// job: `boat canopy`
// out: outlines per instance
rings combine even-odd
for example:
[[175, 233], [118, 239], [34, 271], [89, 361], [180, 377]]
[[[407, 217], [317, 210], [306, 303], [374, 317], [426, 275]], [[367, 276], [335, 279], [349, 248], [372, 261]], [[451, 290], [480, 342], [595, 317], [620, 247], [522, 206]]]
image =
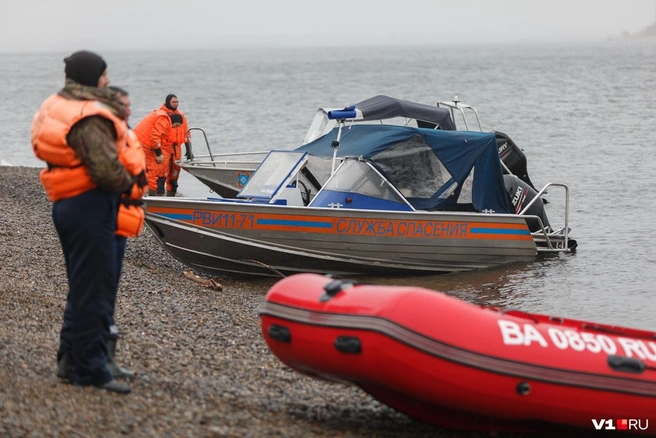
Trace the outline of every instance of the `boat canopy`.
[[[343, 129], [336, 157], [358, 157], [369, 161], [406, 197], [413, 207], [419, 210], [449, 210], [510, 213], [511, 209], [503, 178], [503, 171], [500, 161], [494, 133], [462, 131], [449, 131], [391, 125], [356, 125]], [[334, 152], [333, 142], [337, 140], [338, 127], [314, 141], [295, 149], [320, 157], [332, 157]]]
[[[446, 130], [457, 130], [449, 109], [442, 107], [427, 105], [390, 97], [385, 95], [378, 95], [344, 108], [319, 108], [302, 143], [306, 144], [322, 136], [336, 126], [337, 120], [342, 120], [358, 124], [378, 122], [382, 124], [395, 124], [408, 125], [410, 120], [414, 120], [417, 126], [427, 128]], [[402, 123], [394, 122], [400, 119], [405, 119]]]
[[362, 115], [362, 120], [381, 120], [399, 117], [415, 118], [418, 122], [428, 122], [421, 127], [434, 128], [438, 128], [444, 130], [457, 130], [448, 109], [394, 98], [384, 95], [378, 95], [353, 105], [355, 109], [360, 111]]

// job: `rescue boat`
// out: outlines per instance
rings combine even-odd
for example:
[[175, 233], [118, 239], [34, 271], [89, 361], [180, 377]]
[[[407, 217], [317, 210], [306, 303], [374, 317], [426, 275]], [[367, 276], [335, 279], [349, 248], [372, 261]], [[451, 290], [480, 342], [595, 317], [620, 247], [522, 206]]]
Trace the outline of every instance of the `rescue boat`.
[[446, 429], [527, 432], [553, 429], [583, 431], [610, 430], [656, 435], [656, 332], [499, 308], [478, 306], [433, 290], [415, 287], [360, 284], [354, 281], [307, 273], [294, 275], [281, 280], [270, 289], [260, 310], [262, 332], [270, 349], [284, 364], [301, 373], [320, 379], [352, 383], [389, 406], [414, 418]]

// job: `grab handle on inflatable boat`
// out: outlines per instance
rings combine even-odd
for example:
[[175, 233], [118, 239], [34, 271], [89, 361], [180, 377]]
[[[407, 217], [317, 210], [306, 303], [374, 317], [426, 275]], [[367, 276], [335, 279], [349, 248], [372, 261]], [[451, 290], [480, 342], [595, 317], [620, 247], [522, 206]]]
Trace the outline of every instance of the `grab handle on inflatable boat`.
[[607, 363], [613, 370], [637, 374], [642, 374], [647, 367], [642, 360], [635, 358], [630, 358], [621, 356], [613, 355], [609, 355], [607, 359]]
[[275, 324], [273, 324], [268, 328], [267, 332], [270, 337], [280, 342], [287, 343], [291, 343], [291, 333], [289, 328]]
[[360, 339], [356, 337], [344, 336], [338, 336], [334, 343], [335, 348], [339, 351], [344, 353], [351, 354], [358, 354], [362, 352], [362, 347]]
[[324, 287], [324, 292], [319, 299], [321, 302], [325, 302], [329, 300], [342, 291], [353, 286], [357, 282], [353, 280], [335, 279], [328, 283]]

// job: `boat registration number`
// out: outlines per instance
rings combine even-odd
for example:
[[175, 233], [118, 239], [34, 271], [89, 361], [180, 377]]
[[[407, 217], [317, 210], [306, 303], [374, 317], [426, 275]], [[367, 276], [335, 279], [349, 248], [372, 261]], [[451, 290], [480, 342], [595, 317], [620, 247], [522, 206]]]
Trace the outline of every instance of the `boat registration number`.
[[614, 355], [623, 352], [625, 357], [634, 357], [656, 363], [656, 342], [618, 336], [611, 336], [603, 334], [556, 327], [550, 327], [545, 330], [539, 330], [532, 324], [528, 323], [520, 324], [514, 321], [499, 319], [498, 323], [503, 343], [509, 346], [530, 346], [536, 344], [545, 348], [552, 346], [561, 350], [573, 350], [579, 352], [601, 353], [610, 355]]

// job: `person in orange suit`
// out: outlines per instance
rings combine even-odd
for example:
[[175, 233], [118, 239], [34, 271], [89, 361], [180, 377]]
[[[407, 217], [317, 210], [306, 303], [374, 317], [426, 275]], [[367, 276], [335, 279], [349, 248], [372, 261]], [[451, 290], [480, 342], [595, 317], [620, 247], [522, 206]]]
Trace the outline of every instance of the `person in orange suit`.
[[171, 135], [172, 127], [171, 120], [168, 114], [162, 110], [155, 110], [150, 113], [139, 122], [134, 129], [134, 131], [143, 149], [146, 159], [148, 187], [148, 194], [162, 196], [165, 194], [166, 175], [168, 161], [165, 162], [165, 150], [169, 144], [169, 136]]
[[187, 160], [194, 160], [189, 129], [186, 116], [183, 112], [178, 109], [179, 105], [179, 98], [174, 94], [169, 94], [159, 109], [166, 112], [170, 115], [177, 114], [182, 117], [181, 125], [170, 132], [169, 139], [169, 144], [177, 144], [174, 156], [167, 168], [166, 193], [167, 196], [175, 196], [178, 188], [178, 182], [180, 171], [180, 167], [177, 163], [181, 158], [181, 147], [184, 142], [185, 148], [185, 156]]
[[166, 172], [166, 196], [176, 196], [180, 171], [180, 167], [176, 162], [181, 159], [181, 146], [185, 141], [184, 133], [181, 128], [183, 121], [182, 114], [172, 113], [169, 116], [171, 120], [171, 124], [172, 128], [169, 135], [167, 144], [163, 146], [164, 158], [164, 164]]

